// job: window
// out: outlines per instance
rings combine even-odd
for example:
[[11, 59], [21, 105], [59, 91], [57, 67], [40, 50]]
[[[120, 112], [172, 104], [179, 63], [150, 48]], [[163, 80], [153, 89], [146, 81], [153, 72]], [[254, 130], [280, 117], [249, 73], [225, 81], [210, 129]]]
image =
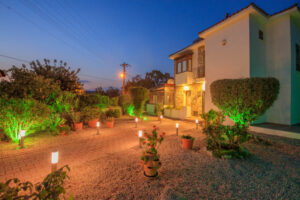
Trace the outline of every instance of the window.
[[198, 61], [197, 74], [197, 78], [200, 78], [205, 77], [205, 50], [204, 46], [202, 46], [198, 48]]
[[259, 30], [259, 39], [263, 40], [264, 39], [264, 35], [262, 30]]
[[296, 71], [300, 71], [300, 47], [297, 43], [296, 46]]
[[187, 69], [187, 63], [185, 59], [182, 63], [183, 67], [182, 66], [182, 70], [184, 73]]
[[181, 62], [179, 62], [177, 66], [177, 73], [181, 73]]

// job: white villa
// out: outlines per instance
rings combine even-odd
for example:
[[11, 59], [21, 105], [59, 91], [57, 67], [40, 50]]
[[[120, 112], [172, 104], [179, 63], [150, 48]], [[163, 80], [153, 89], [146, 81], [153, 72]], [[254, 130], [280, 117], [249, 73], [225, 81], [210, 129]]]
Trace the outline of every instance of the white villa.
[[[293, 6], [279, 12], [271, 15], [267, 13], [254, 4], [250, 5], [231, 15], [227, 15], [225, 19], [198, 33], [198, 38], [190, 45], [169, 56], [174, 61], [175, 97], [174, 106], [183, 110], [179, 115], [184, 115], [184, 118], [194, 116], [198, 116], [201, 112], [217, 108], [211, 103], [210, 84], [215, 80], [228, 78], [230, 79], [252, 77], [276, 77], [280, 82], [280, 92], [278, 98], [270, 109], [257, 121], [289, 125], [300, 123], [300, 14], [298, 5]], [[167, 111], [167, 115], [172, 115], [171, 111]]]

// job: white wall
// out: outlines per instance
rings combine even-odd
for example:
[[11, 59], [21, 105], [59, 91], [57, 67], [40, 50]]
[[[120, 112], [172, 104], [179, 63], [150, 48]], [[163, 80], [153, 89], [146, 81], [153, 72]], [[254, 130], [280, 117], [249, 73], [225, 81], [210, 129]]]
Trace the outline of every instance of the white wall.
[[292, 66], [291, 71], [292, 75], [291, 78], [292, 78], [291, 82], [292, 86], [291, 91], [292, 92], [291, 99], [291, 124], [296, 124], [300, 123], [300, 72], [296, 72], [296, 54], [295, 56], [296, 51], [295, 47], [296, 43], [300, 46], [300, 17], [296, 18], [291, 17], [290, 24], [291, 22], [291, 58]]
[[278, 79], [280, 83], [280, 92], [277, 99], [274, 103], [272, 107], [266, 112], [266, 121], [268, 122], [282, 124], [290, 124], [291, 120], [290, 115], [291, 105], [291, 49], [290, 26], [290, 20], [289, 16], [285, 16], [267, 24], [265, 29], [266, 49], [266, 77], [274, 77]]
[[[205, 43], [206, 59], [205, 63], [206, 77], [205, 76], [206, 83], [205, 110], [206, 112], [211, 109], [216, 109], [216, 107], [212, 104], [211, 100], [210, 89], [210, 85], [214, 80], [229, 78], [227, 79], [240, 78], [245, 78], [250, 76], [250, 61], [249, 54], [250, 56], [249, 39], [249, 16], [245, 16], [245, 17], [238, 21], [210, 35], [205, 38]], [[225, 38], [227, 40], [227, 44], [223, 47], [222, 42]]]

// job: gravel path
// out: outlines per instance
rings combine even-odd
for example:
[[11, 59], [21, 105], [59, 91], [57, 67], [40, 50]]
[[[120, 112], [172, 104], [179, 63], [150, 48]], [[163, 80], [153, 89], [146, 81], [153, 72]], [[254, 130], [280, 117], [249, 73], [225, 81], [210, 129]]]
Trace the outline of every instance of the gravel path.
[[[48, 137], [39, 142], [32, 142], [31, 146], [23, 152], [14, 150], [13, 146], [6, 144], [0, 144], [0, 182], [13, 176], [17, 176], [24, 180], [39, 181], [47, 174], [50, 168], [49, 163], [49, 151], [54, 148], [58, 148], [60, 152], [60, 165], [69, 164], [71, 168], [70, 177], [65, 186], [69, 194], [73, 195], [76, 199], [144, 199], [232, 199], [300, 199], [300, 144], [296, 142], [288, 142], [284, 139], [272, 138], [273, 145], [269, 146], [251, 143], [245, 144], [253, 156], [244, 160], [222, 160], [214, 158], [205, 150], [205, 136], [194, 129], [194, 125], [186, 122], [180, 122], [180, 134], [189, 133], [196, 137], [193, 151], [182, 151], [180, 138], [175, 136], [175, 121], [165, 119], [162, 124], [150, 120], [141, 124], [140, 128], [151, 130], [153, 124], [160, 126], [161, 131], [165, 131], [167, 135], [159, 150], [162, 166], [159, 170], [159, 177], [152, 180], [144, 177], [142, 168], [139, 161], [142, 150], [138, 148], [137, 131], [132, 121], [124, 120], [119, 121], [114, 129], [103, 129], [100, 136], [95, 136], [95, 129], [86, 129], [78, 134], [75, 133], [64, 137]], [[24, 170], [20, 173], [16, 172], [15, 164], [21, 167], [28, 165], [31, 170]], [[6, 172], [1, 175], [3, 168]]]

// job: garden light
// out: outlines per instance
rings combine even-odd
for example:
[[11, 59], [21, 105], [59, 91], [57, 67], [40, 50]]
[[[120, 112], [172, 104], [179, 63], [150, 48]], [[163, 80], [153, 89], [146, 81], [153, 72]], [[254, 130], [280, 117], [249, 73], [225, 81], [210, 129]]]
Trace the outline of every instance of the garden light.
[[138, 118], [135, 118], [135, 122], [136, 124], [135, 128], [137, 128], [138, 122]]
[[160, 115], [160, 124], [162, 122], [163, 116], [164, 115]]
[[178, 136], [179, 123], [176, 123], [176, 135]]
[[141, 139], [143, 135], [142, 130], [139, 130], [138, 134], [139, 138], [139, 147], [141, 148], [142, 147], [141, 144]]
[[97, 125], [97, 135], [101, 134], [99, 132], [100, 125], [100, 122], [97, 122], [96, 127]]
[[20, 133], [20, 148], [24, 148], [24, 142], [25, 134], [25, 130], [21, 130]]
[[199, 120], [197, 118], [195, 121], [196, 125], [196, 129], [198, 129]]
[[52, 165], [51, 170], [53, 172], [57, 170], [58, 156], [58, 151], [54, 151], [53, 153], [52, 151], [51, 161]]

